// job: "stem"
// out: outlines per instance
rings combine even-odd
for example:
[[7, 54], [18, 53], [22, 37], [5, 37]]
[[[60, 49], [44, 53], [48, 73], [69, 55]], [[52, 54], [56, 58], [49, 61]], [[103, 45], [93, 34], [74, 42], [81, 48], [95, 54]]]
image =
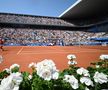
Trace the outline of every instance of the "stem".
[[95, 90], [99, 90], [97, 88], [97, 85], [99, 84], [95, 83]]

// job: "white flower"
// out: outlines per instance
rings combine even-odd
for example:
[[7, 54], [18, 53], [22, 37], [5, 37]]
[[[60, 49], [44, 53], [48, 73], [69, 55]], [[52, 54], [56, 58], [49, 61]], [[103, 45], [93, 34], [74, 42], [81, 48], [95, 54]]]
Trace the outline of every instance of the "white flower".
[[70, 77], [70, 81], [69, 81], [71, 86], [72, 86], [73, 89], [77, 89], [79, 86], [78, 85], [78, 81], [73, 75]]
[[74, 60], [72, 61], [68, 61], [68, 64], [71, 65], [76, 65], [78, 63]]
[[2, 63], [3, 59], [3, 58], [0, 54], [0, 63]]
[[59, 74], [57, 69], [56, 68], [55, 63], [51, 60], [46, 59], [42, 61], [37, 63], [36, 67], [37, 75], [41, 76], [40, 77], [44, 78], [44, 80], [58, 79]]
[[52, 66], [55, 66], [55, 64], [52, 60], [48, 59], [46, 59], [43, 61], [44, 65]]
[[33, 63], [30, 63], [28, 67], [30, 68], [34, 67], [35, 68], [36, 67], [36, 63], [32, 62]]
[[28, 78], [29, 80], [32, 79], [32, 75], [29, 75]]
[[52, 60], [48, 60], [46, 59], [42, 61], [37, 63], [36, 68], [36, 70], [40, 69], [38, 70], [45, 68], [47, 68], [51, 70], [56, 70], [56, 68], [55, 64]]
[[93, 83], [89, 77], [81, 77], [80, 80], [80, 82], [86, 84], [84, 85], [91, 86], [89, 85], [93, 86]]
[[72, 54], [68, 55], [67, 54], [67, 59], [72, 60], [72, 59], [76, 59], [76, 56]]
[[47, 81], [51, 80], [51, 74], [50, 70], [46, 69], [44, 69], [40, 74], [39, 76], [43, 78], [45, 80], [49, 80]]
[[100, 58], [102, 60], [108, 60], [108, 55], [101, 55]]
[[1, 81], [0, 90], [19, 90], [19, 86], [23, 79], [22, 78], [21, 73], [17, 72], [18, 73], [12, 73], [6, 78], [5, 78]]
[[107, 83], [108, 81], [108, 76], [103, 73], [95, 72], [94, 77], [93, 77], [95, 82], [97, 83], [104, 84], [102, 83]]
[[18, 67], [19, 69], [20, 65], [16, 64], [14, 64], [10, 66], [10, 70], [15, 69], [13, 68]]
[[69, 82], [70, 79], [70, 75], [65, 75], [63, 80], [66, 80], [64, 81]]
[[63, 77], [66, 77], [62, 80], [66, 80], [65, 81], [70, 83], [70, 84], [73, 89], [77, 89], [79, 87], [78, 82], [78, 80], [72, 75], [66, 75]]
[[45, 69], [48, 70], [53, 70], [53, 66], [48, 65], [43, 61], [36, 64], [38, 65], [36, 65], [37, 67], [36, 66], [37, 74], [39, 75], [40, 77], [40, 75]]
[[19, 86], [15, 86], [13, 90], [19, 90]]
[[90, 89], [86, 87], [85, 90], [89, 90]]
[[2, 71], [7, 71], [5, 72], [10, 73], [10, 69], [6, 68]]
[[96, 65], [96, 68], [99, 68], [100, 66], [101, 65]]
[[52, 80], [53, 79], [57, 80], [59, 76], [59, 73], [58, 72], [54, 72], [52, 76]]
[[89, 73], [89, 71], [88, 70], [81, 67], [82, 68], [77, 69], [77, 74], [86, 76], [90, 76]]
[[18, 72], [16, 73], [12, 73], [11, 76], [13, 77], [13, 81], [15, 85], [20, 85], [20, 83], [21, 83], [23, 79], [22, 78], [22, 74]]
[[12, 90], [14, 87], [14, 83], [12, 83], [12, 77], [7, 76], [9, 77], [5, 78], [1, 81], [0, 90]]

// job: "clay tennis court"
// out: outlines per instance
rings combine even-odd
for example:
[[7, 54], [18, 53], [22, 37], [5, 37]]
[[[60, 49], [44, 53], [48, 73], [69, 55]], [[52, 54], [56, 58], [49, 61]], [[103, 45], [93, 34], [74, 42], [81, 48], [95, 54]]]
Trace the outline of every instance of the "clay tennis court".
[[0, 55], [2, 55], [4, 60], [0, 65], [0, 71], [4, 69], [5, 68], [9, 68], [9, 66], [15, 63], [19, 64], [21, 66], [20, 70], [23, 71], [31, 71], [30, 67], [29, 69], [28, 67], [29, 63], [33, 62], [37, 62], [41, 61], [45, 59], [51, 59], [55, 62], [58, 69], [61, 70], [62, 70], [68, 67], [67, 61], [68, 63], [67, 55], [70, 54], [75, 54], [77, 58], [78, 66], [85, 67], [89, 66], [91, 62], [96, 61], [100, 60], [99, 59], [99, 56], [102, 54], [108, 54], [108, 46], [6, 46], [4, 47], [5, 51], [0, 51]]

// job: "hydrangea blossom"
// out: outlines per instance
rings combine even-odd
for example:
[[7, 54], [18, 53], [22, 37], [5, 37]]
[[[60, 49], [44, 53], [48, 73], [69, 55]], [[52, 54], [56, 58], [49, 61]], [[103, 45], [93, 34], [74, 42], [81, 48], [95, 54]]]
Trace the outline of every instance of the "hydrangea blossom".
[[89, 71], [88, 70], [81, 67], [82, 68], [77, 69], [77, 74], [86, 76], [90, 76]]
[[70, 83], [71, 87], [74, 89], [78, 89], [79, 87], [78, 80], [72, 75], [65, 75], [64, 78], [65, 81]]
[[67, 59], [71, 60], [76, 59], [76, 56], [72, 54], [68, 55], [67, 54]]
[[108, 60], [108, 55], [101, 55], [100, 58], [102, 60]]
[[108, 76], [103, 73], [95, 72], [94, 77], [93, 77], [95, 82], [97, 83], [104, 84], [102, 83], [107, 83], [108, 81]]
[[80, 82], [86, 84], [84, 85], [91, 86], [89, 85], [93, 86], [93, 84], [92, 80], [88, 77], [81, 77], [80, 80]]
[[46, 59], [42, 61], [37, 63], [36, 67], [37, 75], [39, 75], [41, 77], [45, 80], [58, 79], [59, 74], [57, 69], [56, 68], [55, 64], [52, 60], [48, 60]]
[[19, 90], [19, 86], [23, 79], [21, 73], [17, 72], [18, 73], [12, 73], [6, 78], [5, 78], [1, 81], [0, 90]]

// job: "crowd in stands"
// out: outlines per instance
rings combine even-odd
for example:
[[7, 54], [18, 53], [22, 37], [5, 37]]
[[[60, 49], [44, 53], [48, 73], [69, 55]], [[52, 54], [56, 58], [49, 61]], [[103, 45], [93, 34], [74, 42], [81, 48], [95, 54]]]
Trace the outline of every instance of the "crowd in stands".
[[5, 39], [5, 44], [7, 45], [11, 44], [9, 45], [32, 45], [30, 44], [35, 45], [46, 45], [44, 46], [51, 45], [68, 45], [87, 44], [91, 42], [95, 42], [93, 41], [91, 41], [90, 38], [104, 37], [108, 37], [108, 33], [104, 32], [95, 33], [91, 32], [77, 31], [60, 30], [55, 30], [39, 29], [29, 29], [13, 28], [0, 28], [0, 37], [1, 37]]
[[[91, 41], [90, 38], [107, 37], [108, 37], [108, 33], [106, 32], [97, 32], [97, 30], [100, 31], [105, 30], [103, 31], [107, 31], [108, 25], [108, 24], [107, 24], [97, 27], [97, 26], [90, 29], [87, 31], [91, 31], [93, 32], [88, 32], [72, 30], [73, 31], [67, 30], [62, 30], [44, 29], [26, 28], [17, 28], [13, 27], [13, 28], [0, 27], [0, 38], [1, 36], [4, 40], [5, 38], [5, 45], [30, 45], [34, 46], [39, 45], [37, 46], [45, 45], [43, 46], [52, 45], [77, 45], [82, 44], [80, 45], [95, 44], [100, 44], [99, 42], [95, 41]], [[29, 24], [43, 25], [66, 26], [73, 26], [75, 25], [71, 23], [59, 18], [53, 17], [35, 16], [29, 15], [11, 14], [6, 14], [1, 13], [0, 16], [0, 23], [12, 23]], [[83, 21], [82, 23], [84, 23]], [[80, 23], [81, 25], [81, 22]]]
[[16, 15], [12, 14], [0, 14], [0, 22], [13, 23], [29, 24], [33, 24], [46, 25], [55, 25], [59, 26], [57, 25], [62, 26], [73, 26], [73, 24], [66, 21], [62, 19], [52, 17], [48, 17], [36, 16], [32, 16], [22, 15], [14, 14]]
[[108, 17], [107, 16], [99, 18], [94, 18], [89, 20], [85, 20], [85, 18], [83, 21], [83, 19], [79, 21], [80, 20], [74, 20], [62, 19], [55, 17], [40, 16], [26, 15], [20, 14], [16, 14], [4, 13], [0, 13], [0, 22], [15, 23], [31, 24], [36, 24], [49, 25], [53, 25], [68, 26], [83, 26], [96, 24], [106, 22], [108, 22]]

